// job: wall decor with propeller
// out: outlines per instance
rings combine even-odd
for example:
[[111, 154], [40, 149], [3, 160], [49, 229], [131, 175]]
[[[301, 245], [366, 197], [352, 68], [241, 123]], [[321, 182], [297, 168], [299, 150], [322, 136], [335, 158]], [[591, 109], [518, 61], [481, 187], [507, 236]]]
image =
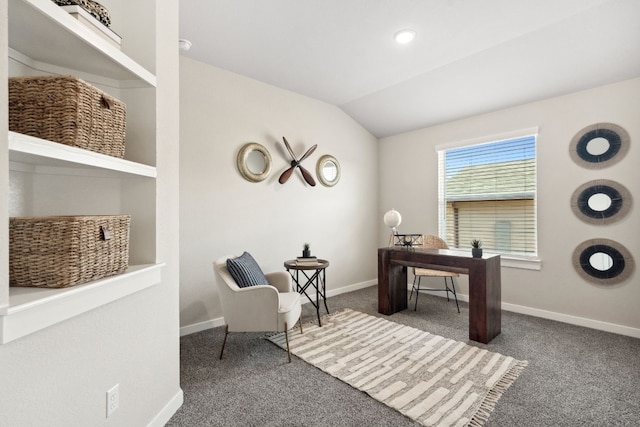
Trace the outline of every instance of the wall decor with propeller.
[[279, 179], [280, 184], [286, 183], [293, 173], [296, 168], [299, 168], [302, 175], [307, 184], [314, 187], [316, 183], [313, 177], [300, 163], [308, 157], [314, 152], [317, 147], [317, 144], [309, 148], [300, 159], [297, 159], [290, 145], [284, 136], [283, 137], [284, 144], [292, 159], [290, 163], [290, 167], [284, 171], [281, 175]]
[[[236, 162], [238, 170], [243, 178], [250, 182], [257, 183], [267, 179], [272, 169], [272, 158], [267, 148], [259, 143], [253, 142], [249, 142], [242, 146], [237, 154]], [[298, 159], [286, 138], [287, 137], [283, 137], [283, 143], [291, 159], [289, 162], [289, 167], [282, 172], [278, 180], [279, 184], [285, 184], [294, 173], [295, 169], [299, 169], [305, 183], [312, 187], [316, 187], [316, 181], [310, 172], [300, 164], [306, 159], [316, 150], [317, 144], [311, 147]], [[341, 174], [340, 162], [333, 156], [325, 153], [316, 163], [316, 175], [321, 184], [326, 187], [333, 187], [340, 180]]]

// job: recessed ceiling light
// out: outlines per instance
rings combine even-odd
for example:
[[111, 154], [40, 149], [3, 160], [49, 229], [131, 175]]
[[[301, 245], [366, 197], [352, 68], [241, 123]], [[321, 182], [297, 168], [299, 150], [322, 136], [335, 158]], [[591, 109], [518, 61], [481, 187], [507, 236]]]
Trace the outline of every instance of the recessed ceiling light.
[[411, 42], [415, 37], [417, 33], [413, 30], [409, 29], [404, 29], [395, 33], [394, 38], [395, 39], [397, 43], [404, 44]]

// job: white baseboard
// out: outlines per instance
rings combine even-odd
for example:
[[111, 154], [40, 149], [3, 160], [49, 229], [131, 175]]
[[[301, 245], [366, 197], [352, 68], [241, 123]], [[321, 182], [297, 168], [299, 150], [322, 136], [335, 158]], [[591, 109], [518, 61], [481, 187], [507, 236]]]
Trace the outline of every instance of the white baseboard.
[[164, 427], [167, 423], [182, 405], [184, 400], [184, 397], [182, 389], [181, 388], [172, 398], [154, 418], [148, 425], [147, 427]]
[[[377, 285], [377, 280], [373, 280], [364, 282], [336, 289], [327, 291], [327, 298], [350, 292], [372, 286]], [[309, 300], [315, 300], [316, 296], [316, 292], [312, 293], [308, 293], [309, 298], [301, 294], [301, 302], [303, 305], [308, 304], [312, 301]]]
[[[502, 302], [501, 306], [503, 310], [561, 322], [603, 331], [632, 337], [636, 338], [640, 338], [640, 329], [565, 314], [508, 303]], [[224, 325], [224, 317], [218, 318], [186, 326], [180, 328], [180, 336], [183, 336]], [[377, 279], [367, 281], [327, 291], [327, 297], [330, 297], [377, 285]], [[469, 302], [468, 295], [458, 293], [457, 296], [460, 301]], [[446, 297], [446, 293], [424, 292], [439, 297]], [[310, 301], [304, 296], [301, 303], [306, 304]], [[309, 296], [315, 299], [315, 292]], [[408, 283], [408, 289], [411, 290], [411, 283]]]
[[637, 338], [640, 338], [640, 329], [605, 322], [576, 316], [523, 306], [502, 302], [502, 308], [503, 310], [561, 322], [589, 328]]
[[[502, 310], [551, 320], [575, 325], [636, 338], [640, 338], [640, 329], [600, 321], [586, 318], [524, 306], [502, 302], [501, 305]], [[458, 300], [468, 302], [469, 300], [468, 295], [457, 293]], [[440, 297], [446, 297], [445, 293], [428, 292], [421, 291], [421, 292]], [[408, 284], [408, 289], [411, 290], [411, 284]]]
[[189, 325], [184, 326], [180, 328], [180, 336], [188, 335], [209, 329], [225, 325], [223, 316], [218, 318], [209, 320]]
[[[218, 318], [180, 327], [180, 336], [184, 336], [224, 325], [224, 320], [223, 316]], [[327, 290], [327, 297], [330, 297], [354, 291], [368, 287], [377, 285], [377, 280], [371, 280], [355, 284], [332, 290]], [[310, 303], [309, 299], [303, 296], [302, 300], [302, 304]], [[315, 299], [315, 293], [309, 294], [312, 299]]]
[[[329, 290], [327, 292], [327, 297], [331, 297], [346, 293], [351, 292], [373, 286], [377, 285], [377, 279], [371, 280], [343, 287], [337, 289]], [[313, 298], [315, 298], [315, 293], [309, 295]], [[304, 298], [303, 303], [305, 303], [305, 299], [308, 304], [308, 299]]]

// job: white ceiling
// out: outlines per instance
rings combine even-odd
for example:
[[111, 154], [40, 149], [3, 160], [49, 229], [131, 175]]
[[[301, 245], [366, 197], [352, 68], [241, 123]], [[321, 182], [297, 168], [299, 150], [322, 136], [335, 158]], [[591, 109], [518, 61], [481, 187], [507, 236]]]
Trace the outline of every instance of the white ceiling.
[[[193, 47], [182, 55], [282, 88], [337, 105], [376, 136], [384, 137], [440, 123], [640, 76], [640, 0], [180, 0], [180, 37], [192, 41]], [[404, 27], [417, 31], [416, 39], [410, 45], [397, 45], [392, 34]]]

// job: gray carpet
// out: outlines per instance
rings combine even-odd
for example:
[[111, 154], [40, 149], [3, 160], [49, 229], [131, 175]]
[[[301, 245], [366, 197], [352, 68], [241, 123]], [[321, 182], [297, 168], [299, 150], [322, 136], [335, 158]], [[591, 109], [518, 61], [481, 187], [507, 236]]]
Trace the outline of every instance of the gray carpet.
[[[640, 340], [533, 317], [506, 312], [502, 315], [502, 333], [487, 345], [468, 341], [468, 305], [460, 302], [461, 314], [457, 313], [454, 302], [438, 297], [421, 295], [416, 313], [411, 309], [389, 316], [377, 314], [377, 287], [370, 288], [327, 299], [331, 312], [349, 308], [382, 317], [452, 339], [466, 342], [529, 362], [519, 379], [503, 394], [486, 426], [640, 426]], [[181, 338], [181, 386], [185, 394], [184, 404], [167, 425], [178, 426], [418, 426], [414, 422], [392, 409], [292, 355], [292, 364], [286, 363], [286, 353], [265, 339], [263, 333], [229, 334], [223, 360], [217, 360], [225, 331], [220, 327]], [[303, 306], [303, 322], [316, 321], [315, 311], [309, 303]]]

